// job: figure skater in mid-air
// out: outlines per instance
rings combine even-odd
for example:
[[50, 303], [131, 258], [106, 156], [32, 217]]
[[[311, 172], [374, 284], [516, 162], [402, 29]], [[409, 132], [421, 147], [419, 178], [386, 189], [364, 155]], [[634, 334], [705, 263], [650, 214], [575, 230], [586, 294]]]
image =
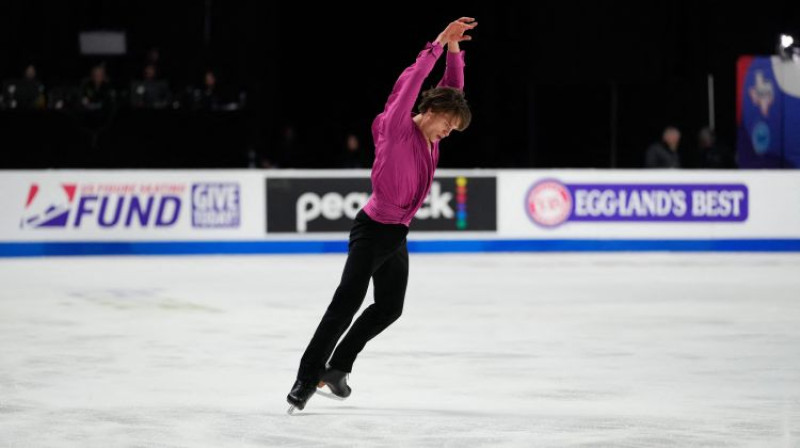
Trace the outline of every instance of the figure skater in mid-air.
[[[464, 95], [464, 54], [459, 44], [472, 38], [465, 33], [478, 26], [474, 18], [464, 17], [452, 22], [418, 54], [415, 62], [402, 73], [396, 82], [383, 110], [373, 121], [372, 134], [375, 146], [375, 160], [371, 171], [372, 193], [364, 207], [357, 213], [350, 232], [348, 255], [340, 283], [301, 360], [296, 381], [287, 397], [290, 413], [297, 409], [302, 410], [311, 396], [320, 388], [327, 386], [333, 398], [345, 399], [352, 392], [346, 380], [357, 356], [369, 341], [401, 316], [408, 278], [409, 264], [406, 240], [410, 222], [428, 194], [439, 158], [439, 143], [454, 130], [463, 131], [471, 122], [471, 113]], [[445, 73], [438, 86], [422, 93], [416, 115], [413, 109], [425, 80], [444, 51], [447, 51]], [[374, 287], [374, 303], [364, 310], [344, 337], [339, 341], [363, 302], [371, 279]]]

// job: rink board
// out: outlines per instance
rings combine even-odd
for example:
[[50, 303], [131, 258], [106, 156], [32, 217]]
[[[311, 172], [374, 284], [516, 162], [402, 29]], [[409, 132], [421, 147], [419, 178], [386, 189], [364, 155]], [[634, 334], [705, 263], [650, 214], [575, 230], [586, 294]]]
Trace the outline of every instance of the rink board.
[[[414, 252], [624, 251], [800, 251], [800, 174], [789, 171], [556, 170], [442, 170], [438, 171], [429, 195], [412, 223], [408, 249]], [[353, 218], [371, 194], [368, 170], [228, 170], [100, 171], [58, 170], [54, 171], [10, 171], [1, 173], [0, 256], [137, 254], [141, 255], [186, 254], [338, 253], [347, 251], [347, 234]]]

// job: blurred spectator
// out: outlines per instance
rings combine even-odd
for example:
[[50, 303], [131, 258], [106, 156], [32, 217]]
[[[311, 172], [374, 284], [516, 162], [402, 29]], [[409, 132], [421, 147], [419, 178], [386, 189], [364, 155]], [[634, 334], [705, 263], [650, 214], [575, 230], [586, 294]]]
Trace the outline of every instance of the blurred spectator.
[[83, 81], [80, 89], [81, 95], [81, 103], [85, 109], [92, 110], [106, 109], [113, 106], [116, 98], [116, 93], [112, 87], [107, 77], [105, 66], [103, 63], [92, 67], [90, 77]]
[[193, 93], [193, 101], [195, 109], [206, 110], [219, 110], [221, 102], [219, 96], [219, 90], [217, 86], [217, 80], [215, 72], [211, 70], [207, 70], [204, 75], [202, 88], [195, 89]]
[[154, 67], [158, 68], [160, 61], [160, 51], [158, 47], [151, 47], [147, 52], [145, 59], [145, 64], [154, 66]]
[[698, 154], [700, 158], [700, 167], [710, 169], [727, 169], [736, 167], [733, 154], [727, 147], [718, 143], [714, 133], [709, 127], [703, 127], [698, 134]]
[[131, 106], [135, 108], [141, 108], [162, 109], [168, 107], [171, 101], [171, 94], [167, 82], [163, 80], [157, 79], [157, 67], [153, 64], [149, 64], [145, 66], [143, 73], [143, 79], [139, 80], [134, 80], [131, 84]]
[[298, 138], [296, 127], [292, 124], [285, 124], [281, 130], [281, 134], [271, 158], [273, 167], [290, 168], [299, 168], [304, 166], [304, 152], [302, 147]]
[[358, 137], [350, 132], [345, 139], [344, 150], [339, 165], [342, 168], [364, 168], [363, 155]]
[[645, 156], [645, 168], [680, 168], [680, 162], [678, 152], [678, 148], [681, 136], [680, 132], [677, 128], [670, 126], [665, 129], [662, 135], [662, 139], [658, 142], [654, 143], [647, 148]]
[[220, 85], [217, 72], [211, 70], [207, 70], [204, 75], [203, 84], [202, 88], [191, 89], [191, 97], [192, 107], [199, 110], [228, 111], [237, 110], [244, 107], [246, 102], [246, 94], [242, 91], [236, 91], [229, 86]]
[[2, 92], [0, 94], [0, 104], [2, 108], [15, 109], [41, 109], [45, 107], [46, 103], [44, 92], [44, 86], [38, 81], [35, 65], [28, 65], [25, 70], [22, 79], [6, 80], [3, 84]]

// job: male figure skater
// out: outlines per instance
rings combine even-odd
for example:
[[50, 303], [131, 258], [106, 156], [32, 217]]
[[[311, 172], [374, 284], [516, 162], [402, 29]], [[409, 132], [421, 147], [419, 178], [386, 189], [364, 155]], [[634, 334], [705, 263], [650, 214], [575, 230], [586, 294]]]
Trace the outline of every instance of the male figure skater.
[[[464, 33], [478, 26], [473, 18], [463, 17], [448, 24], [435, 40], [419, 53], [415, 62], [403, 72], [394, 87], [383, 110], [372, 123], [372, 133], [375, 146], [375, 159], [371, 175], [373, 191], [367, 203], [355, 218], [350, 234], [348, 255], [341, 281], [324, 316], [301, 359], [296, 382], [287, 397], [290, 414], [296, 408], [301, 410], [317, 388], [327, 385], [334, 397], [344, 399], [352, 392], [346, 381], [355, 359], [366, 343], [390, 325], [401, 315], [408, 278], [408, 255], [406, 240], [410, 222], [429, 192], [439, 157], [439, 143], [454, 130], [464, 131], [471, 121], [471, 114], [463, 93], [464, 53], [458, 44], [472, 38]], [[422, 93], [417, 115], [412, 112], [423, 83], [446, 47], [447, 51], [445, 74], [438, 86]], [[371, 278], [374, 285], [374, 303], [365, 309], [342, 340], [336, 345], [362, 304]]]

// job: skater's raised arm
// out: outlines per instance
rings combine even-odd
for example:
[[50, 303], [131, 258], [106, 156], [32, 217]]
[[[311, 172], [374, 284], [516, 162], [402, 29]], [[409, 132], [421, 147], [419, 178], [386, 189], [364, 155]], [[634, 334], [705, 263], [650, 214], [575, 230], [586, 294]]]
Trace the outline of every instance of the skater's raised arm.
[[[392, 134], [399, 134], [411, 132], [414, 126], [411, 115], [413, 107], [416, 101], [423, 83], [429, 74], [442, 52], [444, 44], [454, 42], [457, 48], [458, 42], [470, 39], [470, 36], [463, 34], [477, 25], [472, 18], [464, 17], [450, 23], [438, 36], [432, 43], [428, 44], [424, 50], [419, 53], [415, 62], [403, 72], [395, 84], [384, 109], [382, 126], [385, 132]], [[460, 80], [463, 87], [463, 73]], [[453, 75], [453, 79], [457, 81], [457, 77]]]
[[[448, 50], [446, 58], [446, 67], [444, 75], [437, 87], [452, 87], [463, 91], [464, 85], [464, 53], [460, 48], [459, 42], [471, 40], [471, 36], [463, 34], [459, 35], [454, 34], [446, 35], [443, 32], [437, 40], [442, 39], [450, 39], [444, 40], [444, 44], [447, 45]], [[474, 18], [467, 17], [463, 17], [455, 21], [468, 25], [472, 28], [478, 25]]]

